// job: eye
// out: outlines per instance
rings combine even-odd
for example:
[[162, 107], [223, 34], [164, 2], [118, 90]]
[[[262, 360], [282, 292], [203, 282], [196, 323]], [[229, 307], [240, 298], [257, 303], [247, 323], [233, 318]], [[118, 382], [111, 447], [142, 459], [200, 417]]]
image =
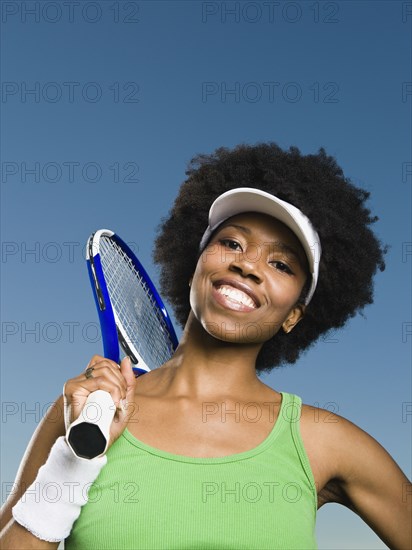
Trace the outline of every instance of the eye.
[[221, 244], [224, 246], [233, 250], [237, 250], [242, 251], [241, 245], [236, 241], [232, 239], [220, 239], [219, 242]]
[[293, 272], [288, 265], [281, 261], [277, 260], [269, 263], [273, 266], [278, 270], [280, 271], [288, 274], [293, 275]]

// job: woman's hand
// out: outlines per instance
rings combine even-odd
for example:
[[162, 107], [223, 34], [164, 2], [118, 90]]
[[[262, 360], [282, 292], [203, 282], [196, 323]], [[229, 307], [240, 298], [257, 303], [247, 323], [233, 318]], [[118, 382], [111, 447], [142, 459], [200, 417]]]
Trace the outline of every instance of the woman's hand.
[[107, 391], [111, 395], [116, 407], [115, 415], [110, 428], [110, 437], [109, 446], [119, 437], [126, 427], [133, 413], [133, 406], [128, 407], [128, 403], [133, 403], [136, 380], [128, 357], [124, 358], [120, 365], [99, 355], [94, 355], [86, 369], [92, 369], [90, 378], [86, 378], [85, 371], [78, 376], [67, 381], [63, 388], [64, 400], [64, 413], [66, 430], [74, 420], [78, 418], [90, 393], [99, 390]]

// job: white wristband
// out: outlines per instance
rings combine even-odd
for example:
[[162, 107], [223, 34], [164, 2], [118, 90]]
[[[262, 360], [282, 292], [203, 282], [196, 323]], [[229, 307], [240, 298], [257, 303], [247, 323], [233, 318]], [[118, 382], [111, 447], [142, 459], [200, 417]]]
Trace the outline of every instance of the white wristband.
[[58, 542], [68, 537], [74, 523], [80, 514], [81, 508], [88, 500], [88, 490], [99, 474], [102, 468], [107, 462], [107, 457], [103, 456], [88, 460], [75, 456], [67, 444], [64, 436], [60, 436], [53, 446], [46, 462], [40, 469], [35, 480], [12, 509], [14, 519], [39, 539], [51, 542]]

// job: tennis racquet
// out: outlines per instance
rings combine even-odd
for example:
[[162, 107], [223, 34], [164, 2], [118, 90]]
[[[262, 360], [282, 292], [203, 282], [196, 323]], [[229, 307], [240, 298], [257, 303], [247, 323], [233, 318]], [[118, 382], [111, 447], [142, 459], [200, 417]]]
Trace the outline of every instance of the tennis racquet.
[[[131, 359], [134, 373], [138, 376], [160, 366], [170, 358], [178, 344], [177, 338], [170, 318], [162, 301], [147, 273], [131, 249], [120, 237], [110, 230], [101, 229], [90, 236], [87, 243], [87, 263], [90, 279], [99, 316], [105, 357], [119, 363], [120, 359], [120, 346]], [[66, 440], [76, 455], [88, 459], [93, 458], [105, 452], [109, 440], [110, 426], [115, 413], [116, 407], [109, 393], [101, 390], [90, 393], [80, 416], [69, 427], [66, 434]]]

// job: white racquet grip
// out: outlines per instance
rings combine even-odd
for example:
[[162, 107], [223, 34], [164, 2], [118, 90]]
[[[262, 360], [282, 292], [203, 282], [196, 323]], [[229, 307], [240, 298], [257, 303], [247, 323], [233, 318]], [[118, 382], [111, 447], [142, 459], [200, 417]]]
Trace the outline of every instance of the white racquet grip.
[[88, 490], [108, 461], [106, 456], [88, 460], [76, 457], [69, 448], [63, 435], [57, 439], [53, 446], [46, 462], [40, 469], [35, 480], [12, 509], [12, 513], [15, 520], [38, 538], [50, 542], [58, 542], [68, 537], [74, 523], [79, 516], [83, 505], [88, 502]]
[[109, 392], [98, 390], [89, 395], [80, 415], [69, 427], [66, 434], [66, 439], [69, 446], [76, 456], [89, 459], [101, 456], [106, 452], [109, 443], [110, 433], [110, 427], [116, 411], [116, 406]]

